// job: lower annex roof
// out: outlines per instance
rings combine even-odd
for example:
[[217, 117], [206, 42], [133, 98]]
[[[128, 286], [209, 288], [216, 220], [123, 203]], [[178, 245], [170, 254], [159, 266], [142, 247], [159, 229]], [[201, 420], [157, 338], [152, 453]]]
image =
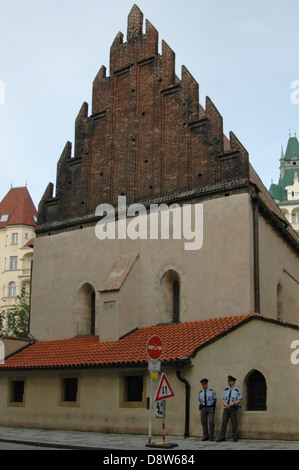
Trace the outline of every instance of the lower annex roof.
[[146, 349], [147, 343], [151, 336], [158, 335], [163, 341], [163, 353], [161, 357], [162, 364], [170, 364], [180, 360], [194, 357], [197, 351], [253, 319], [268, 321], [276, 324], [298, 328], [293, 325], [283, 323], [255, 313], [244, 315], [234, 316], [190, 322], [166, 324], [144, 327], [137, 330], [119, 340], [101, 343], [98, 336], [75, 337], [67, 339], [36, 342], [6, 359], [4, 364], [0, 364], [0, 371], [4, 369], [44, 369], [81, 367], [79, 368], [98, 367], [117, 367], [145, 365], [149, 359]]

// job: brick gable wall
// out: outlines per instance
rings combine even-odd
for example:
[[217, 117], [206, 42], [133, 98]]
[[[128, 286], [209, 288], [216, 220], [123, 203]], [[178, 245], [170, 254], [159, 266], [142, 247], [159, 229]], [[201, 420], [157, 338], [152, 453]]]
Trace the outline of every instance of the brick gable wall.
[[102, 203], [117, 204], [118, 195], [126, 195], [127, 203], [157, 199], [172, 195], [179, 199], [181, 193], [249, 179], [249, 164], [247, 152], [234, 135], [230, 132], [230, 142], [224, 137], [222, 117], [207, 96], [204, 110], [199, 103], [198, 84], [186, 68], [182, 67], [181, 80], [175, 74], [175, 54], [166, 43], [162, 40], [162, 54], [158, 54], [158, 33], [147, 19], [145, 33], [143, 33], [143, 13], [134, 5], [128, 17], [127, 41], [125, 43], [122, 32], [117, 34], [110, 51], [110, 76], [107, 76], [105, 66], [101, 67], [93, 83], [92, 113], [89, 117], [87, 103], [83, 103], [75, 123], [75, 142], [73, 151], [71, 143], [67, 143], [58, 163], [57, 168], [56, 195], [53, 195], [53, 184], [49, 184], [39, 206], [38, 226], [53, 224], [73, 218], [84, 220], [88, 214], [94, 214], [96, 207]]

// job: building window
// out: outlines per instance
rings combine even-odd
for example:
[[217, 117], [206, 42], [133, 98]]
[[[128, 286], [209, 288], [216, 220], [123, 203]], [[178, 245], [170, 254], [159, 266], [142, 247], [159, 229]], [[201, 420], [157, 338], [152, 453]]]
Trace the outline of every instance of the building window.
[[267, 391], [266, 382], [264, 376], [257, 370], [252, 370], [247, 377], [246, 384], [247, 388], [246, 399], [246, 409], [249, 411], [266, 411], [267, 407], [266, 402], [267, 395]]
[[7, 222], [9, 217], [9, 214], [5, 214], [1, 215], [0, 223], [1, 222]]
[[15, 282], [10, 282], [8, 286], [8, 297], [15, 297], [16, 295], [16, 286]]
[[74, 316], [75, 324], [75, 336], [91, 335], [95, 335], [95, 319], [96, 299], [96, 295], [93, 287], [89, 283], [85, 283], [79, 290], [77, 295], [75, 299]]
[[70, 378], [63, 378], [62, 381], [62, 394], [61, 401], [65, 403], [76, 403], [78, 398], [78, 378], [72, 377]]
[[25, 381], [23, 380], [11, 380], [10, 385], [10, 393], [9, 402], [13, 404], [23, 404], [24, 402]]
[[16, 256], [11, 256], [10, 259], [10, 270], [17, 270], [18, 266], [18, 257]]
[[6, 313], [6, 318], [7, 324], [9, 327], [13, 327], [12, 326], [14, 322], [14, 313], [12, 309], [8, 309]]
[[124, 407], [141, 407], [145, 406], [145, 392], [144, 375], [129, 375], [123, 377], [122, 384], [121, 401], [120, 405]]
[[143, 376], [129, 376], [125, 377], [125, 401], [130, 402], [138, 402], [142, 401], [143, 389]]
[[179, 322], [180, 318], [180, 286], [178, 281], [175, 281], [173, 285], [173, 322], [175, 323]]
[[171, 322], [174, 323], [178, 323], [180, 320], [180, 279], [178, 273], [170, 268], [164, 275], [161, 280], [162, 293], [163, 297], [163, 305], [162, 322], [167, 323]]
[[18, 233], [12, 233], [12, 237], [11, 242], [13, 244], [18, 244]]

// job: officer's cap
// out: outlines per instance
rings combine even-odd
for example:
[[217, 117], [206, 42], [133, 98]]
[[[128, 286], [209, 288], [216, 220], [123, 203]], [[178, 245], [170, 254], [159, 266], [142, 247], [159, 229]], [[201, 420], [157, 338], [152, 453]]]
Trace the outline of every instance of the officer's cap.
[[232, 376], [230, 374], [227, 378], [228, 381], [234, 381], [235, 383], [236, 380], [237, 379]]
[[202, 378], [200, 382], [202, 383], [200, 384], [207, 384], [208, 383], [208, 379], [204, 378], [203, 379]]

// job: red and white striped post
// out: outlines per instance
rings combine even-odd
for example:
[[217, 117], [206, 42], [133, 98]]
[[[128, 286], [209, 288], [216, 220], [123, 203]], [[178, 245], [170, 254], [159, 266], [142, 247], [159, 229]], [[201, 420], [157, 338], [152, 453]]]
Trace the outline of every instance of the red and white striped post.
[[163, 440], [163, 444], [165, 441], [166, 435], [165, 426], [165, 422], [166, 406], [166, 400], [163, 400], [162, 404], [163, 410], [163, 415], [162, 426]]

